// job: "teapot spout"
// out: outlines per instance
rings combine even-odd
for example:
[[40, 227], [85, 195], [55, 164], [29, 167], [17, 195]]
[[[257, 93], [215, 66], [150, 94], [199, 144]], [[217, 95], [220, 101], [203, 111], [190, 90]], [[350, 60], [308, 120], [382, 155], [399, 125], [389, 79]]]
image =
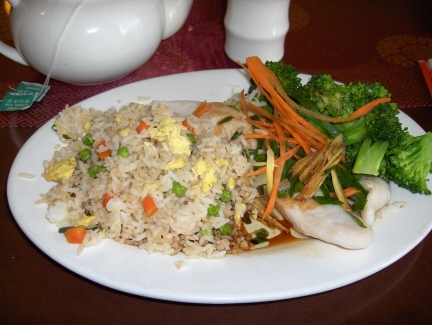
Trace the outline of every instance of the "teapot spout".
[[189, 14], [191, 7], [193, 3], [193, 0], [163, 0], [165, 19], [165, 26], [164, 30], [163, 39], [169, 38], [179, 31], [179, 30], [183, 25], [185, 21]]

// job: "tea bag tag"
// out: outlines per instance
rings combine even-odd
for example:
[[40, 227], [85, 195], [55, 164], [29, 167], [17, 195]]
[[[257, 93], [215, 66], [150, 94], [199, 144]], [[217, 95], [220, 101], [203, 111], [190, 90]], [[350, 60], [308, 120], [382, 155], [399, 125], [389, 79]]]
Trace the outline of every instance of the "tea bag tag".
[[50, 88], [48, 85], [54, 67], [58, 49], [66, 31], [75, 16], [86, 0], [81, 0], [72, 13], [62, 31], [57, 41], [51, 61], [50, 67], [43, 85], [35, 83], [21, 82], [19, 86], [12, 92], [7, 92], [0, 104], [0, 111], [15, 111], [29, 109], [34, 102], [39, 102], [43, 98]]
[[0, 111], [15, 111], [28, 109], [35, 102], [39, 102], [45, 95], [50, 88], [49, 86], [35, 83], [21, 82], [17, 88], [12, 92], [7, 92], [3, 99], [0, 103]]

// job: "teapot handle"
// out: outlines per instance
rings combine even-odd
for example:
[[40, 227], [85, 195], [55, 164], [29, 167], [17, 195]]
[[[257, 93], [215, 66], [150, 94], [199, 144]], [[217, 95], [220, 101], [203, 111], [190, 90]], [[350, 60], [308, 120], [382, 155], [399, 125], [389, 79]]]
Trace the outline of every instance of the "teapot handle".
[[[24, 65], [28, 65], [16, 49], [0, 41], [0, 53], [12, 60]], [[20, 0], [8, 0], [9, 3], [13, 8], [19, 5]]]

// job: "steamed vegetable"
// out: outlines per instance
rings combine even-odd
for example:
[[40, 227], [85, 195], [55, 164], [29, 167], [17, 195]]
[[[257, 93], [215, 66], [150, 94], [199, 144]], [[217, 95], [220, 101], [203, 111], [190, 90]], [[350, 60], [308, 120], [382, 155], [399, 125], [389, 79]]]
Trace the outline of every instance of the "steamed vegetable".
[[[430, 132], [418, 137], [411, 136], [402, 125], [398, 117], [399, 110], [396, 103], [389, 103], [391, 94], [379, 83], [360, 82], [343, 85], [334, 81], [330, 75], [324, 74], [313, 75], [305, 85], [301, 84], [297, 71], [293, 67], [282, 62], [266, 62], [265, 65], [278, 77], [279, 81], [287, 95], [294, 101], [293, 107], [306, 119], [330, 138], [335, 138], [338, 134], [342, 134], [346, 148], [346, 157], [354, 166], [352, 173], [376, 175], [388, 181], [392, 181], [414, 193], [432, 194], [427, 187], [427, 180], [432, 168], [432, 136]], [[252, 89], [258, 85], [252, 77]], [[281, 91], [275, 87], [276, 91]]]

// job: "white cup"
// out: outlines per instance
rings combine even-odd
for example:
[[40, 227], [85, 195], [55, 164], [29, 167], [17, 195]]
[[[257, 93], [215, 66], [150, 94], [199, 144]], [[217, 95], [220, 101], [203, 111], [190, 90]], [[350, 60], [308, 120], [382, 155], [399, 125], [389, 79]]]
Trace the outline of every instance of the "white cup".
[[268, 61], [279, 61], [283, 58], [285, 38], [289, 28], [289, 8], [290, 0], [228, 0], [228, 5], [224, 21], [226, 32], [225, 51], [230, 59], [244, 63], [246, 58], [250, 56], [259, 56], [263, 62]]

